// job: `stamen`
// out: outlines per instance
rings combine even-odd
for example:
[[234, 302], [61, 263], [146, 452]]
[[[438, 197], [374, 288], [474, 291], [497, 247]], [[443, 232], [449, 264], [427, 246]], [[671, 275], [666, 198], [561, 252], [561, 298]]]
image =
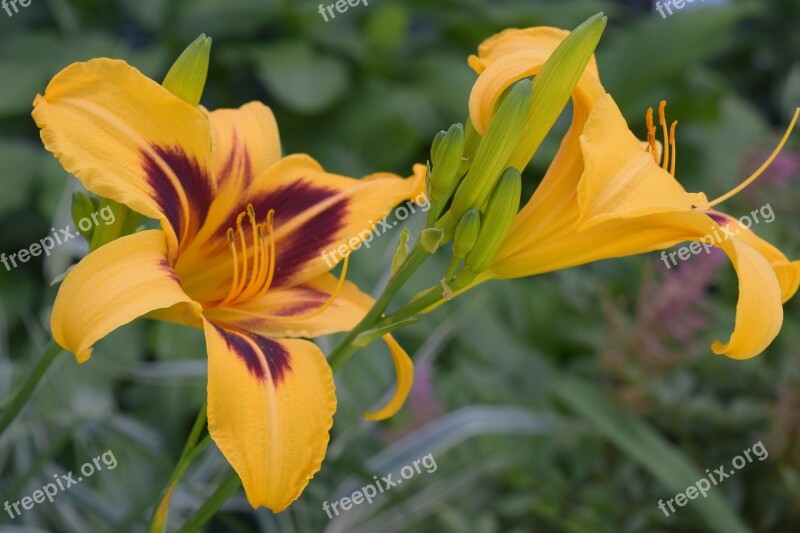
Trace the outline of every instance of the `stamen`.
[[653, 157], [656, 163], [658, 164], [658, 153], [656, 143], [655, 132], [655, 128], [653, 122], [653, 108], [649, 107], [646, 116], [646, 123], [648, 131], [648, 135], [649, 151]]
[[800, 108], [797, 108], [793, 117], [787, 129], [775, 150], [771, 154], [765, 162], [750, 176], [746, 179], [738, 186], [709, 203], [707, 207], [712, 207], [730, 198], [745, 188], [754, 181], [767, 169], [783, 148], [789, 137], [800, 115]]
[[662, 163], [661, 165], [664, 170], [668, 170], [670, 145], [668, 129], [665, 114], [666, 101], [662, 100], [659, 105], [659, 122], [662, 127], [664, 140], [664, 145]]
[[[274, 214], [274, 210], [270, 210], [266, 218], [265, 226], [267, 227], [268, 236], [270, 240], [269, 253], [265, 244], [262, 246], [263, 254], [263, 264], [268, 266], [264, 270], [266, 279], [262, 282], [260, 290], [250, 300], [256, 300], [262, 297], [267, 292], [271, 285], [274, 276], [275, 266], [275, 243], [273, 223]], [[261, 236], [263, 239], [263, 231]]]
[[259, 226], [256, 221], [255, 212], [252, 204], [248, 204], [247, 211], [252, 230], [252, 235], [254, 248], [253, 253], [253, 263], [252, 272], [244, 290], [240, 295], [238, 300], [245, 301], [258, 292], [263, 282], [261, 270], [267, 271], [264, 267], [266, 265], [266, 261], [261, 264], [263, 244], [263, 239], [259, 238]]
[[[212, 306], [217, 308], [231, 304], [240, 304], [260, 298], [268, 291], [274, 278], [276, 266], [274, 221], [274, 210], [270, 210], [266, 216], [264, 224], [258, 224], [252, 205], [248, 205], [246, 212], [239, 215], [236, 221], [239, 242], [237, 243], [234, 230], [230, 227], [227, 232], [228, 241], [233, 255], [233, 274], [230, 290], [224, 299]], [[253, 238], [253, 256], [252, 271], [249, 270], [249, 258], [247, 244], [242, 224], [245, 214], [249, 217], [251, 225]], [[240, 274], [239, 255], [242, 255]], [[242, 254], [238, 249], [241, 244]], [[268, 244], [265, 239], [270, 239]]]
[[240, 285], [237, 285], [236, 294], [240, 294], [244, 288], [248, 277], [248, 257], [246, 239], [242, 225], [242, 221], [245, 215], [243, 212], [237, 218], [237, 230], [239, 235], [242, 248], [242, 256], [243, 270], [241, 279], [239, 281]]
[[671, 147], [671, 161], [669, 173], [676, 177], [676, 149], [675, 134], [678, 121], [674, 121], [671, 126], [670, 131], [670, 136], [669, 136]]
[[231, 301], [235, 295], [235, 290], [238, 284], [238, 273], [239, 269], [238, 264], [238, 257], [233, 229], [229, 228], [227, 232], [228, 239], [230, 248], [231, 248], [233, 260], [233, 276], [231, 286], [228, 295], [223, 300], [220, 305], [223, 305]]

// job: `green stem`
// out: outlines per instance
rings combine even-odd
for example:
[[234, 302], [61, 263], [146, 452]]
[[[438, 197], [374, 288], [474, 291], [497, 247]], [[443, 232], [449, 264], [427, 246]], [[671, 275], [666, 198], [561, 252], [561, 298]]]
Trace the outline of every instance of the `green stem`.
[[345, 337], [334, 349], [328, 357], [329, 364], [335, 374], [355, 351], [348, 349], [353, 340], [362, 332], [369, 328], [381, 317], [395, 295], [411, 276], [424, 262], [431, 255], [417, 243], [413, 248], [400, 268], [390, 280], [380, 297], [366, 315]]
[[160, 499], [159, 504], [154, 511], [148, 531], [152, 533], [162, 533], [166, 530], [169, 508], [173, 492], [178, 483], [192, 463], [208, 445], [212, 441], [208, 435], [198, 444], [200, 436], [206, 425], [207, 415], [207, 403], [204, 403], [196, 418], [179, 460]]
[[[375, 326], [377, 328], [387, 327], [410, 318], [422, 311], [430, 307], [439, 303], [444, 299], [442, 287], [438, 285], [429, 289], [419, 297], [402, 308], [378, 321]], [[474, 274], [463, 269], [450, 284], [451, 289], [456, 292], [469, 285], [475, 278]]]
[[61, 347], [52, 340], [40, 359], [18, 391], [11, 396], [3, 403], [2, 414], [0, 417], [0, 433], [1, 435], [19, 413], [29, 399], [49, 367], [61, 352], [63, 351]]
[[180, 529], [178, 533], [188, 533], [196, 531], [215, 515], [217, 511], [238, 489], [241, 485], [241, 480], [235, 472], [231, 472], [228, 476], [212, 495], [184, 524]]

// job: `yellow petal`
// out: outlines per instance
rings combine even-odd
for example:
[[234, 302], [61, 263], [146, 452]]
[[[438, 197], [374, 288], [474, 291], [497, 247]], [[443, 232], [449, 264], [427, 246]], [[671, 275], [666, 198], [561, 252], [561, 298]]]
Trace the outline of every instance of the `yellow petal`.
[[413, 362], [406, 352], [396, 341], [390, 334], [383, 337], [391, 353], [395, 368], [397, 380], [395, 393], [389, 402], [382, 408], [377, 411], [363, 413], [365, 418], [378, 421], [392, 417], [402, 408], [413, 386], [414, 374], [414, 369]]
[[325, 455], [336, 406], [332, 371], [317, 346], [306, 340], [276, 340], [228, 329], [206, 322], [205, 332], [208, 349], [208, 424], [210, 435], [241, 479], [249, 503], [255, 508], [263, 506], [277, 513], [284, 509], [297, 498], [320, 467]]
[[54, 305], [51, 318], [51, 328], [55, 341], [65, 349], [75, 354], [79, 362], [84, 362], [90, 357], [93, 344], [116, 329], [151, 311], [165, 308], [182, 303], [199, 315], [200, 309], [183, 291], [167, 260], [167, 250], [164, 233], [159, 230], [150, 230], [123, 237], [108, 244], [91, 253], [70, 271], [60, 287]]
[[[523, 50], [539, 50], [549, 55], [563, 40], [569, 34], [569, 30], [543, 26], [538, 26], [524, 29], [513, 28], [504, 30], [487, 39], [478, 46], [478, 56], [470, 56], [468, 61], [471, 68], [480, 74], [491, 64], [499, 58]], [[589, 63], [587, 70], [599, 78], [596, 61], [593, 57]]]
[[715, 341], [710, 348], [715, 352], [736, 359], [750, 358], [763, 352], [779, 332], [783, 321], [783, 309], [781, 303], [781, 289], [772, 267], [760, 253], [742, 240], [735, 237], [722, 242], [721, 246], [731, 260], [739, 278], [739, 293], [734, 330], [728, 342]]
[[211, 320], [231, 325], [244, 330], [270, 337], [316, 337], [350, 330], [362, 319], [373, 303], [372, 298], [360, 291], [355, 284], [346, 281], [331, 305], [319, 314], [313, 314], [326, 303], [335, 290], [339, 280], [331, 274], [325, 274], [303, 285], [270, 290], [261, 298], [253, 302], [238, 306], [207, 311], [206, 316]]
[[[471, 64], [480, 74], [471, 92], [469, 103], [470, 116], [477, 131], [484, 132], [495, 110], [497, 101], [507, 88], [521, 79], [538, 74], [549, 57], [570, 32], [549, 28], [539, 28], [534, 31], [522, 30], [507, 31], [496, 36], [496, 42], [484, 48], [481, 59], [472, 60]], [[597, 98], [605, 92], [600, 83], [593, 57], [575, 89], [575, 98]], [[526, 132], [535, 126], [530, 119], [526, 125]]]
[[182, 100], [122, 61], [106, 59], [96, 59], [88, 62], [71, 64], [52, 79], [43, 96], [37, 96], [34, 102], [33, 117], [40, 129], [45, 147], [55, 155], [66, 170], [77, 177], [88, 190], [102, 197], [113, 199], [144, 215], [161, 221], [173, 258], [179, 244], [188, 241], [204, 220], [213, 196], [213, 186], [208, 159], [212, 149], [209, 120], [201, 109]]
[[704, 194], [689, 194], [671, 174], [658, 165], [652, 155], [643, 150], [639, 141], [630, 131], [624, 118], [610, 95], [606, 94], [596, 102], [586, 123], [581, 140], [584, 162], [584, 172], [578, 188], [578, 203], [581, 213], [578, 229], [583, 230], [601, 222], [615, 218], [627, 218], [663, 212], [688, 211], [694, 206], [708, 203]]
[[[743, 225], [739, 220], [720, 212], [710, 211], [718, 219], [718, 223], [721, 227], [726, 225], [731, 233], [735, 234], [737, 239], [745, 242], [762, 255], [771, 264], [780, 285], [782, 301], [786, 302], [795, 294], [800, 286], [800, 260], [789, 261], [787, 257], [774, 246]], [[755, 211], [746, 217], [752, 221], [760, 212]]]
[[600, 260], [666, 249], [684, 241], [714, 241], [728, 255], [739, 277], [739, 296], [735, 328], [728, 343], [714, 342], [712, 351], [738, 359], [752, 357], [762, 352], [779, 332], [782, 322], [782, 293], [776, 272], [764, 256], [742, 239], [735, 237], [720, 241], [712, 237], [725, 234], [714, 220], [699, 210], [688, 212], [662, 213], [630, 219], [613, 219], [580, 232], [567, 229], [543, 235], [537, 241], [526, 241], [527, 246], [507, 255], [496, 262], [493, 275], [502, 278], [528, 276], [579, 265]]

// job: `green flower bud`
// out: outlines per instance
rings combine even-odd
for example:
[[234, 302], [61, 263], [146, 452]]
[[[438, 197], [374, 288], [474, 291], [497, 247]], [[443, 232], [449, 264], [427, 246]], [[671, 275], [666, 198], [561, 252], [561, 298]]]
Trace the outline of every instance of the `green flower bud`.
[[471, 119], [468, 119], [466, 124], [464, 150], [461, 165], [458, 171], [458, 175], [464, 175], [469, 169], [473, 161], [481, 140], [481, 136], [474, 127]]
[[[77, 191], [72, 194], [71, 215], [76, 228], [80, 227], [80, 221], [84, 219], [91, 219], [91, 215], [99, 210], [99, 198], [90, 195], [81, 191]], [[91, 242], [92, 236], [95, 230], [95, 226], [93, 224], [89, 229], [80, 232], [87, 241]]]
[[90, 242], [90, 251], [93, 251], [110, 242], [124, 236], [134, 233], [144, 219], [142, 215], [133, 211], [126, 206], [110, 199], [98, 198], [96, 204], [96, 212], [91, 219], [100, 221], [91, 231], [91, 236], [83, 235]]
[[421, 232], [420, 239], [420, 243], [427, 252], [431, 254], [435, 253], [444, 239], [444, 231], [440, 228], [433, 227], [435, 228], [427, 228]]
[[408, 244], [412, 237], [411, 232], [406, 228], [403, 229], [400, 235], [398, 245], [393, 258], [391, 266], [391, 275], [394, 276], [404, 262], [408, 254]]
[[212, 39], [202, 34], [188, 46], [171, 67], [162, 84], [169, 91], [192, 105], [198, 105], [203, 92], [207, 76]]
[[528, 112], [532, 96], [532, 84], [530, 80], [525, 79], [515, 83], [499, 106], [480, 143], [473, 163], [457, 190], [451, 207], [452, 214], [458, 219], [471, 207], [482, 211], [504, 168], [508, 167], [508, 161], [513, 149], [518, 143]]
[[521, 192], [521, 174], [512, 166], [504, 171], [490, 197], [487, 208], [482, 217], [480, 230], [477, 241], [472, 250], [465, 258], [465, 266], [472, 272], [476, 274], [481, 272], [487, 268], [496, 255], [511, 226], [519, 208]]
[[588, 19], [574, 30], [563, 40], [546, 61], [534, 82], [533, 97], [520, 141], [514, 149], [508, 161], [508, 166], [512, 166], [522, 171], [534, 155], [570, 99], [574, 90], [585, 70], [598, 44], [605, 27], [607, 19], [601, 12]]
[[481, 222], [480, 213], [475, 209], [470, 209], [463, 216], [456, 227], [453, 244], [453, 253], [456, 258], [464, 258], [473, 248], [478, 238]]
[[439, 132], [433, 142], [431, 156], [433, 167], [430, 177], [430, 201], [436, 201], [447, 195], [455, 185], [460, 175], [458, 171], [461, 165], [464, 145], [464, 127], [460, 124], [453, 124], [446, 133]]

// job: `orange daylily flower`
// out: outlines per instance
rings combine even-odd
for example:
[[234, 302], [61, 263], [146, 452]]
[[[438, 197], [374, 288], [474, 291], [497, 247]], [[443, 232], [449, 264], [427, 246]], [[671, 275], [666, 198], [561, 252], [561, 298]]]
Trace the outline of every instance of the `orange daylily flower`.
[[[119, 327], [143, 315], [200, 328], [205, 332], [208, 355], [208, 425], [210, 435], [241, 478], [249, 503], [279, 512], [295, 500], [322, 465], [336, 404], [332, 371], [319, 348], [306, 338], [352, 329], [373, 303], [353, 284], [333, 276], [321, 252], [351, 242], [403, 200], [413, 198], [424, 190], [423, 180], [376, 173], [360, 181], [327, 172], [308, 155], [282, 157], [277, 126], [270, 108], [254, 101], [236, 109], [208, 110], [185, 102], [123, 61], [100, 59], [71, 65], [54, 77], [44, 94], [36, 97], [33, 114], [45, 146], [89, 191], [121, 203], [161, 223], [161, 229], [142, 231], [111, 242], [91, 253], [70, 271], [60, 288], [52, 312], [51, 327], [55, 341], [83, 362], [91, 356], [93, 344]], [[410, 359], [391, 337], [386, 337], [398, 371], [398, 391], [389, 406], [369, 416], [382, 419], [398, 411], [410, 387]]]
[[[703, 193], [688, 193], [674, 177], [676, 165], [675, 124], [668, 128], [662, 104], [659, 109], [664, 136], [663, 157], [655, 140], [652, 111], [648, 112], [649, 141], [642, 143], [632, 134], [614, 101], [601, 85], [596, 64], [591, 61], [573, 93], [573, 122], [544, 178], [528, 203], [521, 209], [491, 266], [477, 278], [476, 283], [495, 278], [512, 278], [539, 274], [605, 259], [666, 249], [684, 241], [701, 241], [708, 234], [733, 236], [712, 243], [726, 252], [739, 276], [739, 297], [735, 327], [728, 343], [715, 341], [710, 348], [716, 353], [739, 359], [755, 356], [763, 351], [778, 334], [783, 320], [782, 303], [794, 295], [800, 284], [800, 261], [789, 261], [780, 251], [728, 216], [711, 208], [754, 180], [772, 159], [738, 188], [710, 203]], [[568, 32], [552, 28], [509, 29], [485, 41], [469, 64], [480, 74], [470, 97], [471, 118], [480, 132], [490, 120], [498, 97], [510, 84], [536, 73]], [[780, 151], [798, 117], [794, 119], [773, 157]]]

